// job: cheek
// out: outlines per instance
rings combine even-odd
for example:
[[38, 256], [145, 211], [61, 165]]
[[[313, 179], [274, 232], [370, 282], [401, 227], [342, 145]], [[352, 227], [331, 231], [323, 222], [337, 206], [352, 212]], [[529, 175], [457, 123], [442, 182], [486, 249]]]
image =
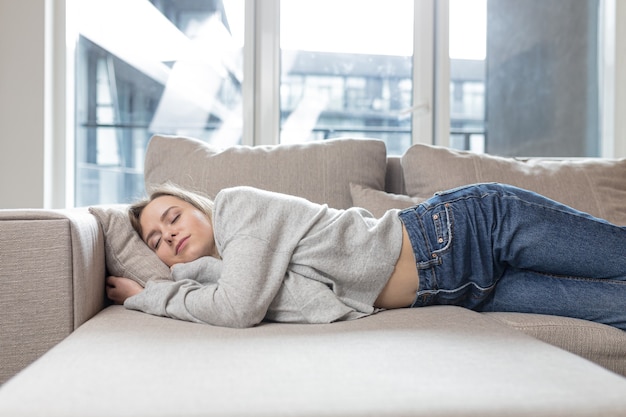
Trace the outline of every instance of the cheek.
[[194, 221], [198, 223], [198, 224], [202, 224], [204, 228], [207, 224], [210, 224], [210, 221], [208, 219], [205, 214], [198, 210], [194, 210], [193, 215]]
[[195, 224], [196, 230], [199, 230], [204, 236], [211, 237], [213, 236], [213, 230], [212, 225], [209, 219], [202, 213], [197, 212], [199, 213], [195, 213]]
[[155, 252], [158, 258], [168, 266], [171, 266], [169, 260], [169, 255], [163, 246], [162, 246]]

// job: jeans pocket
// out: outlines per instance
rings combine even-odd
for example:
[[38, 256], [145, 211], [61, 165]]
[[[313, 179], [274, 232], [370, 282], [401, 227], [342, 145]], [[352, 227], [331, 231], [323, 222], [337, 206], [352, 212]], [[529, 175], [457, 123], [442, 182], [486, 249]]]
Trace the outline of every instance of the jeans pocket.
[[453, 221], [452, 211], [450, 205], [447, 203], [437, 207], [432, 211], [431, 216], [433, 227], [435, 233], [434, 242], [431, 242], [433, 250], [433, 257], [439, 253], [445, 252], [452, 245]]

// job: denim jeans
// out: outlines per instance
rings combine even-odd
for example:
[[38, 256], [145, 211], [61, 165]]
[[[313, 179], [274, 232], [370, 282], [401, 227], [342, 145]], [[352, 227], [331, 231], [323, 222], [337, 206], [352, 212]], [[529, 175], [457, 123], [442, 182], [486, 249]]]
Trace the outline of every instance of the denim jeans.
[[611, 325], [626, 330], [626, 229], [581, 212], [529, 191], [505, 185], [489, 183], [466, 186], [439, 193], [425, 202], [400, 212], [400, 217], [406, 227], [414, 250], [420, 281], [413, 307], [432, 305], [456, 305], [479, 311], [499, 311], [547, 314], [581, 318]]

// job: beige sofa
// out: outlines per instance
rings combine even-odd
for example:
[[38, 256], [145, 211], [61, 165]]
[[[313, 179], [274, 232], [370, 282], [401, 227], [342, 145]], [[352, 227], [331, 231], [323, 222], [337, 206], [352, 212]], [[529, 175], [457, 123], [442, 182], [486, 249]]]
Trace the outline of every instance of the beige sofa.
[[[107, 304], [104, 295], [105, 274], [123, 274], [140, 282], [169, 273], [129, 230], [123, 206], [57, 210], [0, 210], [0, 311], [0, 416], [200, 416], [204, 415], [303, 416], [387, 415], [392, 416], [626, 416], [626, 333], [605, 325], [559, 317], [513, 313], [479, 313], [455, 307], [435, 307], [386, 311], [356, 321], [316, 325], [264, 323], [252, 329], [227, 329], [160, 318]], [[392, 207], [403, 207], [420, 201], [438, 190], [473, 182], [497, 181], [527, 187], [619, 224], [626, 224], [626, 160], [519, 160], [476, 155], [417, 144], [401, 157], [388, 156], [381, 141], [341, 139], [309, 144], [250, 148], [238, 147], [221, 150], [189, 138], [154, 137], [149, 146], [144, 166], [147, 186], [167, 180], [214, 194], [223, 187], [245, 184], [301, 196], [339, 208], [359, 205], [379, 214]]]

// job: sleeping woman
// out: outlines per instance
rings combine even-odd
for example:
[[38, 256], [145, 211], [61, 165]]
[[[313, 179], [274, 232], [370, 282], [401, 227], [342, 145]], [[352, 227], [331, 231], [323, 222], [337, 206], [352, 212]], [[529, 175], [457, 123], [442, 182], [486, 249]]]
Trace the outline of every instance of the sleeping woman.
[[626, 330], [626, 230], [532, 192], [499, 183], [470, 185], [439, 193], [425, 202], [405, 210], [391, 210], [378, 219], [360, 207], [340, 211], [299, 198], [248, 187], [225, 188], [213, 199], [169, 184], [153, 191], [150, 197], [131, 206], [128, 216], [140, 237], [171, 270], [171, 280], [148, 281], [145, 288], [125, 277], [107, 277], [108, 298], [127, 308], [176, 319], [230, 327], [251, 327], [264, 320], [303, 323], [326, 323], [363, 317], [381, 310], [436, 305], [455, 305], [478, 311], [501, 311], [549, 314], [592, 320]]

